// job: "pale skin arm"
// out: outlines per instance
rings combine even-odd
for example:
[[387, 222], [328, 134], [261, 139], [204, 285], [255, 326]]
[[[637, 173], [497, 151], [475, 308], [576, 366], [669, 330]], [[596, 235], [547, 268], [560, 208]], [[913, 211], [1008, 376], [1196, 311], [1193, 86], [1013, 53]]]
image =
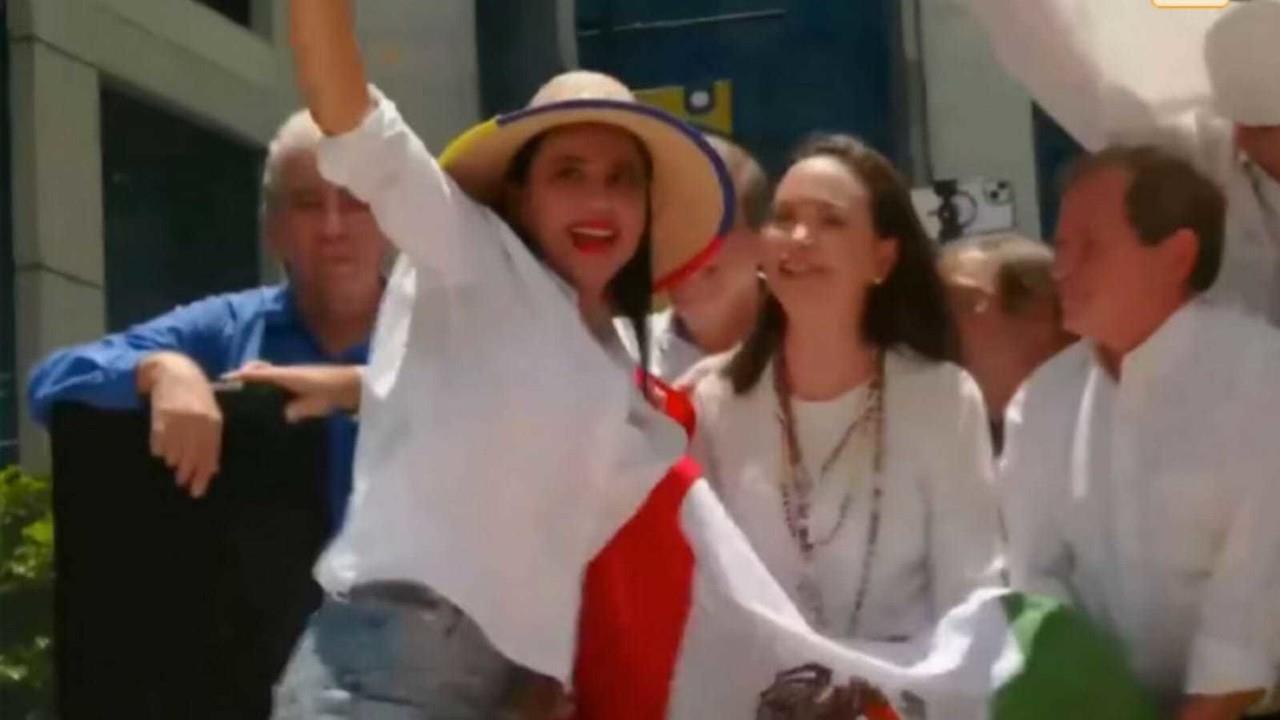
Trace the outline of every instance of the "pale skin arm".
[[238, 370], [224, 376], [224, 380], [239, 382], [268, 384], [282, 388], [296, 396], [285, 406], [286, 419], [291, 422], [327, 416], [337, 412], [356, 413], [359, 408], [361, 381], [361, 366], [349, 365], [308, 365], [283, 367], [255, 361]]
[[137, 367], [136, 378], [138, 393], [149, 398], [151, 411], [150, 450], [154, 456], [163, 460], [174, 473], [176, 484], [187, 489], [193, 498], [201, 498], [207, 492], [211, 479], [219, 472], [223, 419], [210, 383], [200, 366], [186, 355], [171, 351], [159, 351], [146, 356]]
[[364, 67], [355, 33], [353, 3], [349, 0], [291, 0], [290, 28], [299, 87], [316, 122], [327, 135], [338, 135], [357, 128], [371, 104]]

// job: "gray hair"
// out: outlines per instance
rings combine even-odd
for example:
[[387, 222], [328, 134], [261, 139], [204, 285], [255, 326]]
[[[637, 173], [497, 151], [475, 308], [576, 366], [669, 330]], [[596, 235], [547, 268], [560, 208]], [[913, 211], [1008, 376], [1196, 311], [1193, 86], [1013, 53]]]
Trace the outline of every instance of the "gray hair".
[[282, 123], [269, 144], [262, 177], [260, 213], [264, 222], [274, 210], [279, 198], [281, 177], [284, 160], [289, 156], [298, 152], [313, 152], [323, 138], [324, 134], [312, 117], [308, 110], [302, 109], [294, 113]]

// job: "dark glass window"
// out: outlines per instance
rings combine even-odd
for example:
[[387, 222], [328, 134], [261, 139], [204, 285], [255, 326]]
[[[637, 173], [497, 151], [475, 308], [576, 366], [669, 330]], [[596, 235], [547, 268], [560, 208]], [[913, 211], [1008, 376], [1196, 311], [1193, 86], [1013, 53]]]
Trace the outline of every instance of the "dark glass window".
[[253, 287], [259, 283], [259, 236], [257, 226], [257, 200], [262, 151], [120, 91], [105, 87], [101, 96], [107, 324], [114, 331], [208, 295]]

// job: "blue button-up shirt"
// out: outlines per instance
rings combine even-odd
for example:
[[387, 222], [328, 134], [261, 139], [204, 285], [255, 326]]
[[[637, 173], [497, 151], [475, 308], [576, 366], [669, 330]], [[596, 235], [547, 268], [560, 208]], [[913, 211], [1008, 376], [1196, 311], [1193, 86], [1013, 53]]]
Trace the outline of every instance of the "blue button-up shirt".
[[[106, 409], [138, 409], [143, 404], [136, 387], [136, 366], [147, 354], [164, 350], [180, 352], [192, 358], [213, 380], [251, 360], [262, 360], [278, 365], [321, 364], [365, 364], [368, 352], [367, 342], [334, 356], [327, 354], [304, 325], [288, 284], [205, 298], [95, 342], [56, 351], [33, 371], [28, 390], [31, 412], [36, 421], [46, 425], [55, 402], [75, 401]], [[332, 529], [340, 525], [350, 491], [357, 424], [347, 416], [333, 416], [327, 420], [329, 471], [327, 494]]]

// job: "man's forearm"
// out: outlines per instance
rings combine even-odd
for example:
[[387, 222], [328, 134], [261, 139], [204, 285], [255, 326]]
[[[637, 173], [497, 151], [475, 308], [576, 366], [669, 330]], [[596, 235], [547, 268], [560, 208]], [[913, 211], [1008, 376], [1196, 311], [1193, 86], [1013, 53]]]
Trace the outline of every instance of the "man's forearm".
[[197, 363], [182, 353], [171, 351], [156, 351], [143, 358], [138, 364], [136, 372], [136, 384], [139, 395], [149, 396], [157, 383], [164, 375], [177, 369], [203, 374]]

